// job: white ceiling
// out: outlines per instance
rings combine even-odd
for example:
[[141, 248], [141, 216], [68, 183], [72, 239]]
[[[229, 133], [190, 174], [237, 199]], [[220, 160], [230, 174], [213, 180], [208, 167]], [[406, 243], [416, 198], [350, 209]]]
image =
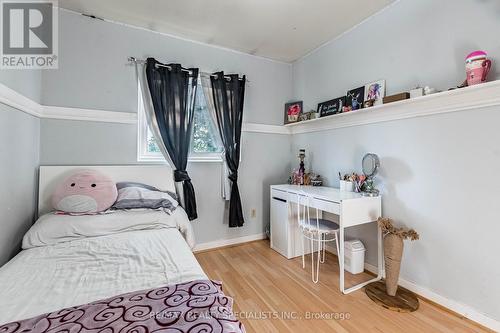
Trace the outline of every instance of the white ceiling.
[[59, 0], [59, 5], [63, 8], [161, 32], [192, 40], [224, 47], [277, 60], [291, 62], [301, 57], [322, 44], [338, 36], [391, 3], [395, 0], [140, 0]]

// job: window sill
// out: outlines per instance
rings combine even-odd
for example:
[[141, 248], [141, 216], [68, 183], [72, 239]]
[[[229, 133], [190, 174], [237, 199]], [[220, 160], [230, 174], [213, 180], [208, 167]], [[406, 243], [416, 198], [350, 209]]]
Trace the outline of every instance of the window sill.
[[[223, 159], [219, 156], [194, 156], [188, 158], [188, 163], [222, 163]], [[167, 163], [163, 157], [159, 156], [138, 156], [137, 161], [137, 162], [151, 164], [167, 164]]]

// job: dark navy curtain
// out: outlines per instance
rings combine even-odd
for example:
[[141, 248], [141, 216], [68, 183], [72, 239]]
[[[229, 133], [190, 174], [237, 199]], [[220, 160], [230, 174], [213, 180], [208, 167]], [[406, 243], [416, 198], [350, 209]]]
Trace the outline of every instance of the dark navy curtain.
[[237, 180], [238, 180], [238, 171], [240, 156], [240, 147], [242, 123], [245, 86], [246, 79], [244, 75], [241, 79], [238, 75], [225, 75], [222, 71], [211, 75], [211, 81], [215, 111], [218, 129], [225, 151], [226, 162], [230, 172], [228, 177], [231, 181], [230, 207], [229, 210], [229, 227], [241, 227], [244, 223], [241, 201]]
[[146, 74], [157, 126], [157, 131], [168, 154], [168, 158], [173, 164], [175, 182], [182, 182], [181, 202], [190, 220], [197, 219], [197, 213], [195, 192], [189, 176], [186, 170], [190, 147], [191, 135], [193, 127], [194, 106], [199, 69], [195, 68], [186, 69], [179, 64], [163, 64], [149, 57], [146, 64]]

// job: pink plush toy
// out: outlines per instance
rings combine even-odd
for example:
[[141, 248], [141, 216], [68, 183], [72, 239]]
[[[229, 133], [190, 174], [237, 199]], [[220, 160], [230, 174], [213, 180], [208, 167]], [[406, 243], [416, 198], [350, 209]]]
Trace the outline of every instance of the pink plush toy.
[[52, 205], [56, 210], [68, 213], [85, 214], [92, 214], [104, 211], [113, 205], [117, 198], [117, 190], [116, 185], [111, 178], [99, 172], [92, 170], [83, 170], [71, 176], [58, 186], [52, 196]]

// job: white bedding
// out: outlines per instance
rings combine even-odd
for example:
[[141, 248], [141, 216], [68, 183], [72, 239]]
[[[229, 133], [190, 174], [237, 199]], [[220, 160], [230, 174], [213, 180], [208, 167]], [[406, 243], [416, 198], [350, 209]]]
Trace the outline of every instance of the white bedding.
[[23, 239], [22, 249], [26, 249], [34, 247], [50, 245], [90, 237], [109, 235], [127, 231], [172, 228], [177, 228], [182, 234], [190, 247], [194, 248], [194, 239], [191, 225], [185, 212], [181, 207], [172, 213], [166, 213], [161, 210], [139, 209], [141, 210], [126, 210], [112, 211], [106, 214], [73, 216], [71, 215], [58, 215], [51, 213], [41, 216], [25, 235]]
[[[179, 207], [167, 222], [153, 227], [147, 224], [136, 223], [136, 227], [125, 217], [121, 223], [126, 226], [120, 229], [120, 223], [117, 219], [112, 227], [101, 225], [101, 232], [89, 227], [85, 233], [85, 224], [73, 228], [53, 229], [54, 225], [44, 228], [37, 222], [27, 234], [23, 242], [25, 249], [0, 269], [0, 324], [27, 318], [68, 307], [87, 303], [127, 292], [194, 280], [207, 278], [179, 231], [180, 226], [171, 221], [176, 218], [185, 220], [178, 216], [186, 213]], [[136, 222], [145, 221], [140, 219], [135, 218]], [[190, 233], [190, 229], [183, 232]]]

